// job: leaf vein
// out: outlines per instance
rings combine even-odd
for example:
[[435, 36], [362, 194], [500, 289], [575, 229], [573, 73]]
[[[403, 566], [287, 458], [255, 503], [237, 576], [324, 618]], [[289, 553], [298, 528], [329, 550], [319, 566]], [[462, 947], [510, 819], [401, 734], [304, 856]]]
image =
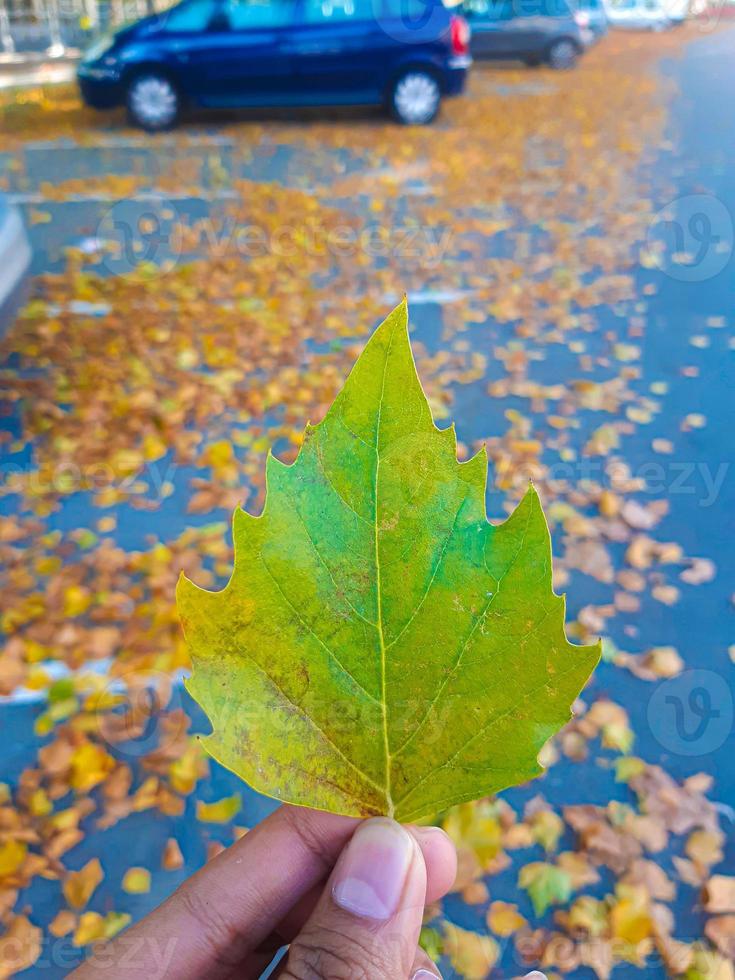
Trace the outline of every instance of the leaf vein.
[[366, 783], [382, 794], [384, 790], [364, 772], [350, 760], [333, 740], [316, 722], [301, 705], [292, 700], [264, 667], [250, 656], [250, 660], [265, 676], [288, 704], [301, 714], [308, 724], [312, 726], [353, 771]]
[[477, 739], [483, 736], [497, 724], [516, 711], [523, 703], [543, 690], [553, 683], [579, 669], [579, 665], [575, 663], [566, 670], [548, 679], [542, 684], [524, 694], [506, 710], [492, 718], [468, 739], [447, 759], [440, 765], [431, 770], [414, 785], [395, 805], [398, 806], [407, 799], [422, 785], [430, 778], [451, 765], [462, 752]]
[[361, 613], [357, 609], [343, 592], [334, 577], [328, 564], [321, 554], [304, 519], [294, 499], [293, 504], [294, 511], [298, 517], [303, 527], [307, 537], [317, 557], [327, 572], [331, 581], [338, 593], [342, 592], [342, 596], [347, 604], [354, 613], [369, 626], [376, 627], [376, 623], [368, 619]]
[[262, 564], [280, 594], [297, 619], [317, 641], [343, 673], [369, 699], [375, 703], [380, 702], [364, 688], [304, 618], [300, 614], [287, 595], [269, 567], [261, 553], [259, 557]]
[[419, 612], [432, 587], [439, 569], [444, 558], [450, 541], [455, 531], [460, 514], [469, 496], [469, 490], [462, 500], [455, 516], [451, 529], [447, 535], [443, 545], [438, 559], [433, 570], [430, 580], [422, 596], [410, 617], [395, 638], [387, 645], [386, 650], [390, 649], [401, 637], [406, 631], [415, 617]]
[[[513, 568], [522, 550], [530, 521], [531, 513], [530, 511], [516, 552], [503, 573], [497, 581], [496, 588], [485, 604], [484, 609], [476, 618], [461, 648], [451, 669], [443, 680], [419, 724], [403, 743], [395, 755], [402, 753], [423, 728], [430, 714], [435, 708], [444, 691], [458, 670], [465, 652], [474, 635], [477, 628], [486, 616], [492, 603], [500, 591], [501, 583]], [[493, 578], [484, 559], [485, 568], [489, 575]]]

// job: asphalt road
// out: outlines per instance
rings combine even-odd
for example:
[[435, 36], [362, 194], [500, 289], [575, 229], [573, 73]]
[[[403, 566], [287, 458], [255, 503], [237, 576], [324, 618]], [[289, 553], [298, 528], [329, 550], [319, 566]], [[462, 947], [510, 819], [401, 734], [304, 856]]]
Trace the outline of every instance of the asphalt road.
[[[652, 493], [664, 493], [671, 507], [661, 526], [662, 538], [680, 542], [687, 554], [711, 557], [720, 571], [713, 581], [685, 594], [675, 607], [645, 601], [640, 613], [619, 615], [613, 622], [612, 640], [626, 647], [626, 625], [636, 625], [639, 648], [669, 644], [679, 649], [689, 668], [664, 704], [650, 685], [603, 665], [593, 680], [592, 693], [605, 692], [628, 708], [637, 737], [636, 752], [650, 761], [660, 760], [679, 779], [703, 770], [717, 774], [716, 794], [731, 829], [735, 786], [731, 756], [733, 669], [727, 653], [733, 636], [731, 568], [735, 507], [732, 409], [735, 378], [730, 341], [735, 303], [735, 260], [733, 253], [735, 119], [729, 94], [735, 89], [734, 30], [703, 36], [682, 57], [663, 66], [682, 91], [671, 114], [670, 146], [661, 150], [652, 168], [673, 203], [652, 234], [681, 237], [682, 247], [699, 257], [687, 274], [674, 267], [656, 272], [657, 293], [650, 299], [640, 385], [665, 380], [670, 388], [657, 434], [675, 444], [673, 462], [662, 472], [649, 472]], [[118, 908], [114, 888], [125, 866], [155, 866], [167, 837], [176, 836], [187, 861], [182, 871], [154, 876], [151, 894], [125, 897], [125, 907], [136, 917], [144, 914], [205, 858], [206, 838], [193, 817], [196, 799], [212, 800], [242, 790], [249, 824], [266, 814], [273, 804], [249, 792], [232, 776], [213, 765], [211, 777], [200, 784], [180, 819], [142, 813], [109, 830], [88, 835], [75, 853], [76, 866], [101, 853], [108, 877], [94, 898], [92, 908]], [[53, 213], [53, 225], [30, 224], [37, 272], [62, 268], [64, 246], [89, 239], [109, 203], [97, 200], [57, 201], [40, 199], [37, 185], [61, 172], [69, 177], [97, 171], [120, 172], [161, 165], [160, 151], [112, 139], [105, 148], [39, 144], [25, 149], [25, 185], [14, 189], [27, 214], [36, 208]], [[0, 704], [0, 723], [4, 746], [1, 779], [12, 781], [30, 761], [36, 742], [31, 725], [41, 706], [29, 701]], [[563, 805], [569, 779], [575, 779], [575, 802], [603, 802], [624, 794], [608, 769], [587, 766], [583, 786], [570, 762], [560, 761], [543, 780], [543, 791], [552, 804]], [[252, 156], [246, 177], [319, 182], [319, 159], [284, 148], [275, 155]], [[468, 442], [492, 428], [487, 416], [508, 406], [488, 403], [483, 382], [457, 387], [453, 410]], [[415, 332], [431, 351], [439, 347], [443, 313], [452, 297], [429, 293], [410, 297]], [[149, 530], [165, 519], [173, 533], [187, 518], [175, 495], [166, 515], [120, 514], [120, 544], [137, 548]], [[693, 359], [689, 339], [708, 317], [719, 316], [729, 311], [729, 330], [714, 331], [711, 346], [697, 351], [698, 377], [682, 377], [679, 367]], [[700, 936], [702, 925], [691, 888], [679, 888], [680, 936]], [[627, 438], [626, 457], [634, 471], [645, 473], [650, 459], [650, 440], [642, 427]], [[79, 954], [62, 940], [47, 950], [49, 980], [64, 975]], [[575, 609], [599, 598], [592, 580], [573, 573], [568, 588]], [[82, 495], [67, 501], [53, 520], [59, 528], [78, 527], [86, 505]], [[451, 897], [446, 914], [468, 928], [482, 928], [481, 915]], [[493, 896], [511, 892], [524, 913], [525, 896], [516, 893], [513, 867], [493, 878]], [[40, 916], [55, 894], [50, 884], [39, 880], [25, 897]], [[204, 213], [218, 197], [215, 188], [209, 200], [184, 196], [175, 204], [189, 214]], [[698, 412], [707, 417], [706, 427], [682, 433], [679, 422], [686, 412]], [[471, 335], [484, 350], [497, 334], [491, 321]], [[554, 380], [564, 366], [550, 359], [539, 367], [538, 380]], [[515, 807], [535, 794], [535, 786], [514, 789], [505, 795]], [[500, 966], [507, 977], [517, 971], [511, 943], [507, 943]], [[614, 976], [662, 976], [660, 965], [638, 971], [623, 966]], [[179, 695], [202, 731], [206, 727], [183, 691]], [[361, 160], [344, 149], [345, 166], [359, 171]], [[733, 839], [726, 860], [735, 863]], [[613, 312], [598, 311], [603, 325]], [[208, 153], [206, 142], [191, 152]], [[664, 854], [661, 862], [669, 867], [672, 854]], [[0, 151], [0, 173], [8, 161]], [[188, 474], [181, 472], [181, 494]], [[225, 827], [220, 839], [231, 839]]]

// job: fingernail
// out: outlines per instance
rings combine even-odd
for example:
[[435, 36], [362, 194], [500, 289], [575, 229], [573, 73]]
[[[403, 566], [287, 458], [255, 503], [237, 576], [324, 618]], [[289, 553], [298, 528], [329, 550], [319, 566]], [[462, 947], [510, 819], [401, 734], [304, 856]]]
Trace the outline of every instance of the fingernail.
[[438, 974], [432, 972], [426, 969], [422, 968], [413, 973], [411, 980], [440, 980]]
[[356, 915], [378, 920], [386, 920], [394, 914], [398, 907], [413, 854], [414, 844], [411, 837], [399, 824], [384, 818], [375, 818], [360, 824], [338, 862], [331, 895], [338, 906]]
[[523, 980], [548, 980], [547, 976], [543, 973], [539, 971], [533, 971], [524, 976]]
[[415, 826], [411, 827], [411, 832], [423, 838], [432, 837], [436, 838], [440, 837], [449, 839], [445, 831], [436, 826], [426, 825], [428, 826]]

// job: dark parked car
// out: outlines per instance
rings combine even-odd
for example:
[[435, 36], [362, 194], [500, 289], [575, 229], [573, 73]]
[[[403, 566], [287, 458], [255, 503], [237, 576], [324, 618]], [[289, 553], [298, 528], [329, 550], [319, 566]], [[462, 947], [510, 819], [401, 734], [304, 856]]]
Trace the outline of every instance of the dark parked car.
[[592, 34], [594, 40], [599, 40], [607, 34], [609, 28], [608, 19], [603, 0], [572, 0], [572, 8], [577, 12], [587, 17], [587, 25]]
[[469, 21], [472, 34], [471, 49], [473, 57], [482, 58], [523, 60], [527, 65], [537, 65], [546, 62], [555, 68], [564, 69], [572, 67], [581, 53], [593, 40], [586, 13], [574, 13], [566, 0], [464, 0], [462, 11]]
[[229, 0], [186, 0], [168, 11], [144, 19], [91, 46], [77, 70], [84, 101], [100, 109], [126, 103], [132, 121], [150, 131], [172, 127], [184, 106], [235, 107], [384, 104], [401, 123], [426, 124], [435, 117], [442, 97], [461, 93], [470, 63], [467, 23], [436, 0]]

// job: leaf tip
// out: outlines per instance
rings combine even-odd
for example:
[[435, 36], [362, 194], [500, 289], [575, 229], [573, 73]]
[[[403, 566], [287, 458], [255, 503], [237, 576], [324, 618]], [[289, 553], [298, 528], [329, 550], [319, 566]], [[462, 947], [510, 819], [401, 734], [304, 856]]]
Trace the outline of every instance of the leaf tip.
[[197, 588], [194, 584], [185, 574], [181, 569], [178, 577], [175, 590], [175, 597], [177, 605], [180, 607], [181, 603], [186, 600], [193, 590]]

